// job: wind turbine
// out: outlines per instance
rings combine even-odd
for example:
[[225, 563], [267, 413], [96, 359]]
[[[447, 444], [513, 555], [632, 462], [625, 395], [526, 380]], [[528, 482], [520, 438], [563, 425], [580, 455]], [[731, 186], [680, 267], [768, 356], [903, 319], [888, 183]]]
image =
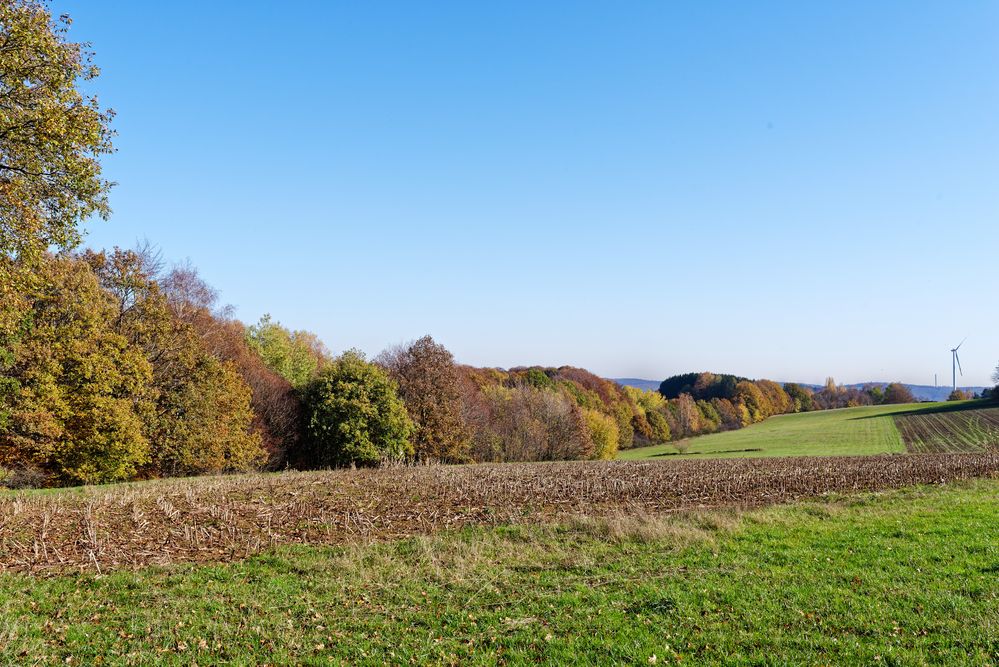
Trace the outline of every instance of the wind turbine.
[[959, 349], [967, 339], [967, 336], [956, 348], [951, 349], [952, 355], [952, 366], [953, 388], [956, 392], [957, 386], [956, 381], [957, 373], [959, 370], [961, 375], [963, 378], [963, 369], [961, 369], [960, 361], [958, 353]]

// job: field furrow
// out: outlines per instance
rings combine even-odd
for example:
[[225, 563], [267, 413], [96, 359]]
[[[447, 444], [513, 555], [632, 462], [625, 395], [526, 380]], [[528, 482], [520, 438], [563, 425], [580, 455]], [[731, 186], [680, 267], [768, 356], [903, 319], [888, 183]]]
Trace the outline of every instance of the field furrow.
[[895, 423], [908, 451], [915, 453], [936, 453], [979, 452], [999, 448], [999, 408], [961, 408], [943, 409], [933, 412], [917, 412], [894, 415]]

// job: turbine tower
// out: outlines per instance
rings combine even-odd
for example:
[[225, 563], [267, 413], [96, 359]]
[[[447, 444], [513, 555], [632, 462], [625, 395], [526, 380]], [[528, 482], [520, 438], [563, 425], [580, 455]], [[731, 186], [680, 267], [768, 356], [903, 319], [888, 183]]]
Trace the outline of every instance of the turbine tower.
[[952, 355], [952, 366], [953, 390], [956, 391], [957, 387], [956, 380], [958, 371], [960, 371], [961, 376], [963, 377], [963, 369], [961, 369], [960, 361], [958, 353], [959, 349], [967, 339], [966, 337], [957, 347], [951, 349]]

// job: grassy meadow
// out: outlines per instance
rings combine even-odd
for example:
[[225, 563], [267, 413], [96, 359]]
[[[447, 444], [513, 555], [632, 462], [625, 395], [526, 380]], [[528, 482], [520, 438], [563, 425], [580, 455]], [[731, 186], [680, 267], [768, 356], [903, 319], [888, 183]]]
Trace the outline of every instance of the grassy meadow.
[[0, 663], [7, 664], [458, 664], [533, 663], [556, 664], [775, 664], [858, 664], [994, 664], [999, 658], [999, 482], [995, 479], [825, 499], [748, 511], [731, 510], [579, 520], [545, 526], [474, 528], [433, 536], [333, 547], [280, 547], [242, 561], [210, 565], [181, 565], [104, 574], [45, 577], [0, 574]]
[[[904, 451], [904, 445], [894, 422], [893, 415], [912, 411], [918, 407], [909, 404], [859, 407], [774, 416], [765, 421], [739, 430], [723, 432], [690, 439], [683, 441], [687, 453], [682, 453], [673, 443], [620, 451], [619, 459], [630, 460], [657, 458], [770, 456], [849, 455], [868, 455]], [[942, 403], [919, 404], [918, 410], [932, 410], [947, 405]]]

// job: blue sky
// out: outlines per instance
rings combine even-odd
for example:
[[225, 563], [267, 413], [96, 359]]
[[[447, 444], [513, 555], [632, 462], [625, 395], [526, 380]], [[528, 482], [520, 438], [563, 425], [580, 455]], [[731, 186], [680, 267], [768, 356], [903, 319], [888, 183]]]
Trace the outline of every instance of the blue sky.
[[764, 3], [708, 2], [447, 2], [147, 3], [54, 0], [53, 9], [73, 16], [73, 38], [91, 42], [103, 72], [94, 89], [117, 113], [118, 153], [105, 161], [114, 188], [112, 221], [89, 224], [90, 246], [132, 245], [145, 236], [174, 260], [189, 258], [247, 322], [267, 312], [288, 326], [316, 331], [335, 352], [354, 346], [371, 353], [429, 332], [465, 363], [493, 366], [572, 364], [609, 376], [663, 377], [678, 372], [708, 369], [776, 379], [862, 381], [950, 382], [950, 347], [969, 335], [962, 352], [967, 384], [985, 384], [999, 357], [999, 6], [996, 2]]

